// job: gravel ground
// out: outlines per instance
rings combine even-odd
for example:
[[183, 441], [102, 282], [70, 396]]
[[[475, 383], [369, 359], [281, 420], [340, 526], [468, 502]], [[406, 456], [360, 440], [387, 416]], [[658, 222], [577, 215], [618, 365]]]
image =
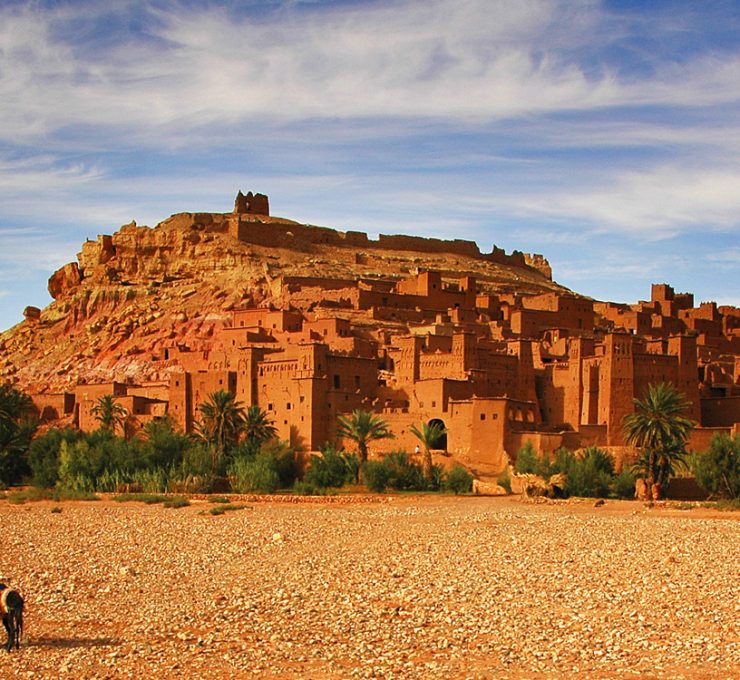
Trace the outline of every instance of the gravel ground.
[[510, 499], [422, 497], [358, 503], [252, 503], [248, 508], [218, 516], [200, 513], [212, 505], [202, 502], [179, 510], [133, 503], [61, 503], [62, 513], [51, 513], [52, 503], [0, 504], [3, 528], [0, 576], [22, 590], [27, 602], [26, 636], [19, 652], [0, 656], [2, 677], [263, 678], [499, 678], [570, 677], [729, 678], [740, 670], [739, 514], [650, 510], [632, 501], [604, 505], [529, 504]]

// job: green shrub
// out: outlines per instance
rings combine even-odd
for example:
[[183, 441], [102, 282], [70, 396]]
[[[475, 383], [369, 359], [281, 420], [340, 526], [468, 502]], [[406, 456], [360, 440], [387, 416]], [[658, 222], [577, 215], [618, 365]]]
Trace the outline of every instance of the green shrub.
[[99, 501], [100, 499], [94, 492], [87, 490], [61, 489], [56, 489], [53, 494], [53, 499], [56, 501]]
[[531, 441], [527, 441], [523, 447], [517, 452], [514, 470], [519, 474], [535, 474], [547, 480], [551, 475], [563, 471], [558, 468], [558, 464], [562, 465], [566, 464], [564, 457], [568, 450], [560, 449], [555, 453], [555, 461], [552, 465], [547, 458], [538, 456], [538, 455]]
[[347, 455], [343, 450], [337, 451], [333, 445], [328, 444], [323, 447], [321, 456], [315, 454], [311, 455], [309, 466], [304, 476], [304, 482], [307, 486], [319, 489], [331, 487], [339, 488], [355, 479], [353, 466], [349, 460]]
[[371, 492], [380, 493], [384, 492], [388, 485], [390, 475], [390, 471], [383, 461], [371, 460], [366, 463], [363, 468], [363, 479], [366, 486]]
[[212, 462], [211, 453], [207, 445], [201, 442], [194, 442], [183, 453], [183, 458], [180, 479], [195, 478], [207, 478], [211, 476], [212, 472]]
[[155, 504], [162, 503], [168, 500], [168, 497], [160, 494], [140, 493], [123, 493], [112, 497], [112, 500], [116, 502], [142, 502], [146, 504]]
[[53, 495], [51, 490], [43, 488], [30, 488], [23, 491], [18, 491], [7, 494], [7, 499], [9, 503], [16, 504], [23, 504], [26, 502], [33, 502], [52, 499]]
[[259, 453], [255, 459], [238, 459], [233, 462], [229, 470], [232, 487], [237, 493], [246, 493], [253, 492], [269, 494], [276, 491], [280, 483], [280, 477], [277, 470], [277, 461], [273, 456]]
[[515, 471], [519, 474], [537, 474], [536, 470], [539, 468], [539, 460], [533, 445], [531, 442], [527, 441], [523, 447], [516, 453]]
[[426, 488], [432, 491], [438, 491], [442, 488], [445, 481], [445, 472], [443, 467], [438, 464], [433, 464], [431, 470], [431, 479], [425, 480]]
[[511, 494], [511, 482], [509, 469], [508, 464], [507, 466], [497, 479], [498, 485], [505, 489], [507, 493]]
[[396, 451], [385, 455], [382, 462], [388, 471], [387, 486], [397, 490], [423, 490], [427, 488], [427, 482], [424, 476], [421, 466], [417, 463], [410, 460], [408, 454], [404, 451]]
[[612, 483], [612, 490], [615, 496], [626, 499], [634, 498], [635, 492], [635, 477], [631, 470], [624, 467], [620, 473], [613, 478]]
[[740, 498], [740, 434], [733, 438], [726, 434], [716, 434], [711, 438], [709, 450], [705, 453], [697, 455], [694, 460], [694, 473], [699, 484], [714, 495], [729, 499], [735, 499]]
[[608, 496], [611, 489], [614, 466], [612, 457], [606, 452], [596, 447], [589, 447], [580, 456], [571, 458], [565, 465], [565, 469], [560, 471], [566, 474], [566, 481], [565, 490], [568, 495], [575, 496], [604, 498]]
[[189, 506], [191, 505], [190, 501], [186, 498], [181, 496], [176, 496], [167, 498], [164, 502], [164, 507], [176, 509]]
[[231, 499], [229, 497], [216, 495], [217, 496], [211, 496], [208, 500], [208, 502], [216, 504], [223, 504], [230, 503]]
[[240, 510], [250, 507], [243, 504], [227, 504], [225, 505], [220, 505], [213, 507], [208, 510], [208, 513], [212, 515], [222, 515], [227, 512]]
[[58, 514], [62, 512], [62, 508], [58, 506], [53, 506], [50, 511], [53, 514]]
[[473, 484], [473, 476], [462, 466], [456, 464], [449, 472], [445, 481], [444, 488], [456, 494], [471, 493]]
[[53, 428], [31, 442], [28, 452], [28, 461], [31, 472], [31, 480], [34, 486], [49, 488], [54, 487], [58, 479], [60, 446], [62, 441], [73, 443], [82, 437], [81, 433], [73, 429], [61, 429]]
[[166, 469], [182, 466], [187, 450], [193, 446], [192, 441], [188, 436], [176, 431], [172, 419], [167, 416], [147, 423], [143, 429], [146, 440], [143, 450], [146, 460], [147, 467], [152, 467]]
[[274, 469], [278, 476], [278, 486], [282, 488], [287, 488], [293, 485], [297, 477], [297, 466], [295, 454], [295, 450], [288, 442], [274, 438], [264, 442], [261, 444], [257, 458], [262, 456], [274, 459]]

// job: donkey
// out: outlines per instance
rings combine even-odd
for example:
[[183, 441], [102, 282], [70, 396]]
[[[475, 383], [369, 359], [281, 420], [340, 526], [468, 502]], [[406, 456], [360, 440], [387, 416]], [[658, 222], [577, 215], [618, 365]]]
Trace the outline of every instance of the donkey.
[[10, 652], [14, 646], [18, 650], [23, 632], [23, 622], [24, 600], [17, 590], [4, 584], [0, 583], [0, 612], [2, 615], [2, 621], [8, 636], [7, 644], [5, 646], [7, 651]]

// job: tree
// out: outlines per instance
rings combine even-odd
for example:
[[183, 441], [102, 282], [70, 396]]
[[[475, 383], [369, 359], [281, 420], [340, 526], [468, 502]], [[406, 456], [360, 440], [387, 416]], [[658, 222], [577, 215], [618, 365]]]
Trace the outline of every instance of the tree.
[[9, 385], [0, 385], [0, 481], [6, 484], [11, 484], [20, 480], [23, 475], [28, 473], [29, 469], [26, 459], [26, 453], [36, 428], [36, 423], [30, 417], [32, 410], [32, 401], [28, 395]]
[[433, 463], [431, 451], [442, 436], [447, 433], [446, 428], [438, 422], [430, 423], [421, 422], [421, 430], [416, 425], [412, 425], [410, 430], [419, 440], [424, 448], [424, 455], [423, 464], [424, 474], [427, 480], [431, 482], [432, 476], [432, 469]]
[[635, 412], [626, 416], [623, 420], [623, 430], [628, 443], [641, 449], [641, 455], [635, 466], [635, 472], [646, 481], [648, 499], [659, 498], [662, 488], [675, 472], [677, 465], [682, 464], [685, 453], [685, 445], [694, 423], [683, 414], [690, 405], [671, 383], [662, 383], [655, 385], [649, 385], [642, 399], [634, 399]]
[[700, 485], [713, 494], [724, 498], [735, 499], [740, 498], [740, 434], [731, 437], [723, 432], [713, 435], [707, 452], [697, 455], [695, 461], [695, 474]]
[[266, 412], [256, 405], [252, 405], [246, 410], [242, 430], [247, 440], [257, 444], [270, 440], [276, 436], [277, 431]]
[[211, 446], [212, 458], [212, 473], [216, 474], [221, 459], [228, 448], [236, 444], [245, 422], [245, 414], [241, 403], [236, 401], [234, 395], [224, 390], [220, 390], [211, 394], [207, 400], [199, 405], [198, 409], [201, 415], [201, 420], [195, 424], [196, 433]]
[[359, 482], [363, 467], [368, 459], [368, 443], [377, 440], [394, 438], [393, 433], [389, 430], [386, 422], [381, 418], [367, 411], [357, 409], [350, 416], [339, 416], [336, 434], [339, 438], [353, 440], [357, 445], [360, 462], [357, 473], [356, 481]]
[[91, 412], [100, 424], [100, 428], [114, 434], [117, 427], [124, 427], [126, 421], [129, 415], [127, 409], [116, 401], [114, 395], [111, 394], [102, 396], [98, 399], [95, 405], [91, 408]]

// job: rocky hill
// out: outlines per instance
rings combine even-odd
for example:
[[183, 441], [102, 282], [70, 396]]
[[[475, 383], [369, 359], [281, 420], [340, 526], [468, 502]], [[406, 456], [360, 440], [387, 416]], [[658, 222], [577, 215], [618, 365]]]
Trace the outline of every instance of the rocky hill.
[[491, 254], [481, 254], [474, 243], [387, 235], [374, 242], [359, 232], [339, 232], [253, 212], [240, 193], [233, 213], [179, 213], [152, 228], [129, 223], [114, 233], [83, 244], [76, 261], [55, 272], [49, 280], [49, 291], [54, 300], [44, 309], [26, 308], [25, 321], [0, 335], [0, 381], [12, 381], [33, 392], [63, 390], [81, 382], [165, 380], [161, 366], [152, 366], [151, 358], [167, 346], [186, 345], [192, 349], [208, 349], [215, 328], [228, 323], [232, 309], [253, 305], [310, 307], [310, 300], [286, 299], [281, 283], [284, 276], [350, 279], [372, 278], [397, 279], [431, 268], [451, 279], [473, 274], [485, 292], [529, 294], [567, 290], [552, 281], [545, 258], [515, 253], [508, 255], [495, 248]]

